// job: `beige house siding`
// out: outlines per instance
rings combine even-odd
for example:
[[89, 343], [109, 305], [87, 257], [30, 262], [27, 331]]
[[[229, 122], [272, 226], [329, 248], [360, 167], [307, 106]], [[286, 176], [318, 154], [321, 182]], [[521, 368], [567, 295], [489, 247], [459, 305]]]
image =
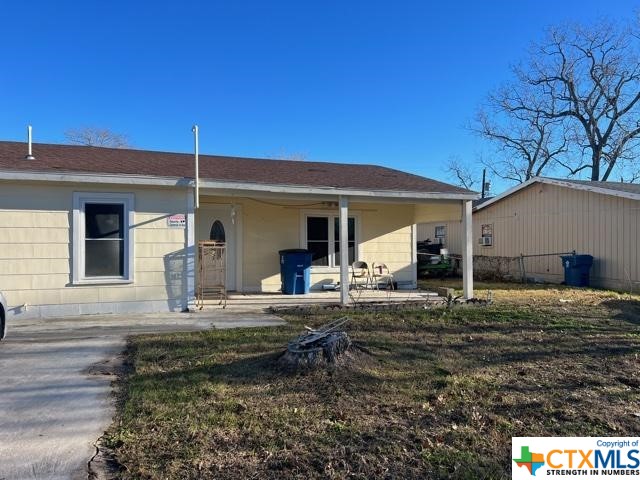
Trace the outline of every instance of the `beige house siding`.
[[[276, 201], [271, 204], [250, 200], [242, 201], [243, 249], [243, 290], [248, 291], [258, 291], [271, 292], [280, 290], [280, 268], [278, 251], [284, 249], [299, 248], [300, 229], [299, 210], [294, 206], [301, 202]], [[276, 204], [281, 204], [289, 206], [280, 206]]]
[[[189, 232], [183, 227], [170, 227], [166, 218], [175, 214], [188, 214], [191, 189], [174, 187], [112, 186], [103, 185], [0, 182], [0, 289], [7, 297], [11, 315], [26, 317], [74, 315], [92, 313], [120, 313], [182, 310], [188, 297], [187, 266], [185, 262], [185, 248]], [[339, 215], [335, 202], [320, 201], [208, 196], [201, 196], [201, 209], [195, 212], [195, 240], [208, 239], [210, 226], [220, 212], [229, 215], [226, 227], [232, 229], [227, 239], [234, 239], [236, 284], [227, 286], [231, 290], [275, 292], [280, 290], [279, 249], [306, 248], [306, 215]], [[133, 279], [129, 284], [74, 284], [74, 192], [92, 193], [133, 194]], [[415, 251], [416, 219], [438, 218], [460, 220], [460, 202], [426, 202], [422, 204], [367, 201], [350, 203], [349, 213], [356, 218], [357, 259], [370, 263], [386, 263], [400, 286], [414, 286], [416, 272]], [[320, 289], [324, 283], [339, 281], [339, 268], [313, 267], [311, 288]]]
[[425, 203], [415, 205], [415, 219], [416, 223], [440, 222], [445, 221], [462, 222], [462, 205], [460, 201], [439, 201], [437, 202]]
[[[52, 186], [45, 184], [9, 183], [3, 181], [0, 185], [0, 289], [4, 292], [12, 313], [26, 316], [74, 314], [145, 310], [181, 310], [184, 240], [184, 228], [168, 228], [167, 215], [186, 212], [186, 189], [96, 188], [83, 185]], [[72, 285], [73, 192], [95, 192], [133, 193], [135, 197], [134, 232], [134, 283], [121, 285]]]
[[[338, 215], [337, 208], [323, 207], [322, 203], [281, 200], [238, 199], [221, 197], [204, 197], [202, 205], [235, 205], [239, 216], [235, 225], [241, 225], [242, 237], [242, 287], [244, 291], [276, 292], [281, 288], [278, 250], [294, 248], [306, 248], [304, 237], [306, 215]], [[405, 285], [414, 284], [413, 245], [412, 239], [415, 209], [412, 204], [354, 203], [349, 206], [349, 215], [356, 217], [356, 237], [358, 244], [358, 259], [369, 263], [378, 262], [385, 263], [393, 271], [398, 282]], [[318, 289], [325, 283], [337, 282], [339, 278], [339, 268], [313, 267], [311, 275], [311, 288]], [[206, 238], [207, 230], [214, 218], [201, 221], [202, 227], [197, 235], [200, 240]]]
[[387, 205], [363, 204], [354, 206], [354, 209], [360, 207], [362, 211], [361, 216], [361, 243], [358, 258], [370, 264], [374, 263], [385, 263], [394, 274], [395, 280], [401, 285], [414, 285], [413, 254], [415, 247], [412, 240], [413, 234], [414, 211], [412, 206], [396, 205]]
[[[638, 241], [640, 233], [640, 201], [542, 183], [533, 184], [474, 213], [473, 224], [474, 256], [509, 257], [518, 257], [521, 253], [525, 255], [576, 251], [594, 256], [594, 264], [591, 273], [591, 283], [596, 286], [624, 290], [640, 288], [640, 249]], [[560, 258], [553, 256], [525, 259], [526, 276], [559, 283], [565, 278]], [[453, 254], [460, 250], [460, 224], [447, 224], [448, 247]], [[477, 245], [482, 224], [493, 224], [493, 247]], [[419, 232], [433, 232], [434, 223], [419, 226]], [[514, 261], [511, 265], [512, 275], [519, 275], [518, 263]]]

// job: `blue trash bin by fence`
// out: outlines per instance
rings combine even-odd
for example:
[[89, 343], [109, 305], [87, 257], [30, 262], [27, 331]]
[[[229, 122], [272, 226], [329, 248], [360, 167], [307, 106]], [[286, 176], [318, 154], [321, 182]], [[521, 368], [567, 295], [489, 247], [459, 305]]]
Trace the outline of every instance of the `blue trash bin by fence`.
[[307, 250], [301, 249], [289, 249], [279, 251], [280, 258], [281, 278], [281, 288], [283, 294], [304, 294], [309, 293], [310, 287], [310, 270], [312, 259], [312, 253]]
[[570, 255], [568, 256], [561, 256], [565, 277], [565, 284], [569, 286], [584, 287], [590, 286], [590, 269], [593, 263], [593, 256], [589, 255]]

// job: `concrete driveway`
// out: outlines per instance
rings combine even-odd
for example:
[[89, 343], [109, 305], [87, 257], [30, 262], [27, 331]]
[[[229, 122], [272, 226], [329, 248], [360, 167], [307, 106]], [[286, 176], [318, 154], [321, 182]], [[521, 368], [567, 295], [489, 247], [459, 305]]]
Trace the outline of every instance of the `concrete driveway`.
[[9, 325], [8, 337], [0, 343], [0, 480], [19, 479], [66, 479], [87, 478], [87, 464], [96, 451], [94, 443], [110, 424], [114, 411], [111, 383], [113, 379], [110, 366], [124, 349], [127, 336], [134, 334], [202, 330], [213, 328], [224, 328], [279, 325], [285, 323], [276, 316], [259, 313], [217, 311], [203, 313], [124, 316], [90, 316], [68, 319], [44, 319]]

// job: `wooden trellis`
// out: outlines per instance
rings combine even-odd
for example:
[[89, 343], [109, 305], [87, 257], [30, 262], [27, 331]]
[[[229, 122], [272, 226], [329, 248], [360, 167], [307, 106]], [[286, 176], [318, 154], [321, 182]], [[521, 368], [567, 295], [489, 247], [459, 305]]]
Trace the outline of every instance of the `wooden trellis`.
[[211, 241], [200, 241], [198, 245], [199, 277], [197, 304], [201, 310], [203, 308], [205, 300], [219, 300], [219, 304], [225, 308], [227, 299], [226, 284], [226, 270], [227, 256], [226, 243]]

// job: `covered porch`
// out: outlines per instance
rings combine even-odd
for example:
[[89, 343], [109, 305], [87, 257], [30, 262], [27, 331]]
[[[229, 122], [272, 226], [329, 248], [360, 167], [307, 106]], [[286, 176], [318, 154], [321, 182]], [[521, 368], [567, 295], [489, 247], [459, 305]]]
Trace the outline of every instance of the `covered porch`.
[[[269, 305], [339, 304], [422, 301], [434, 296], [417, 290], [417, 223], [432, 221], [461, 221], [466, 242], [462, 260], [464, 298], [473, 298], [471, 200], [474, 194], [449, 194], [402, 192], [352, 192], [348, 195], [326, 189], [305, 189], [305, 193], [292, 187], [284, 187], [280, 191], [248, 189], [230, 189], [228, 183], [223, 186], [209, 185], [205, 182], [200, 186], [198, 200], [190, 203], [186, 221], [186, 235], [191, 259], [187, 277], [187, 291], [190, 309], [194, 307], [199, 285], [198, 242], [213, 240], [224, 243], [226, 252], [224, 281], [228, 305], [233, 308], [263, 308]], [[279, 250], [305, 249], [313, 254], [308, 282], [309, 293], [298, 295], [282, 295], [281, 288]], [[354, 288], [352, 264], [356, 261], [364, 262], [370, 270], [375, 265], [386, 265], [393, 280], [393, 290], [378, 289], [379, 285]], [[327, 286], [336, 286], [336, 291], [326, 291]], [[210, 300], [205, 305], [216, 305], [215, 299]]]

